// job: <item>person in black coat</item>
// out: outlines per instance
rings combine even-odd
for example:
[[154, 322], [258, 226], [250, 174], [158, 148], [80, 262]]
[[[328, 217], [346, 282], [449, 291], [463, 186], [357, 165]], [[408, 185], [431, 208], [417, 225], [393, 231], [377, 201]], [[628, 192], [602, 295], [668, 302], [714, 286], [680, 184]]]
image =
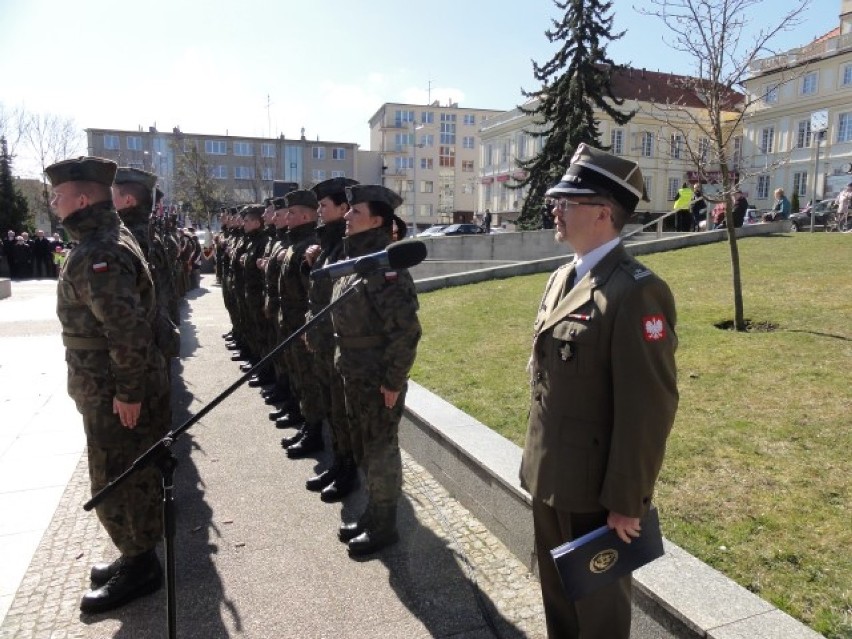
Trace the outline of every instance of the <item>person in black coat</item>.
[[32, 275], [32, 269], [33, 261], [32, 250], [29, 244], [25, 241], [23, 236], [17, 236], [11, 252], [13, 264], [12, 279], [29, 279]]
[[52, 248], [50, 240], [46, 238], [44, 232], [40, 229], [36, 231], [36, 237], [32, 242], [32, 248], [34, 275], [37, 278], [49, 278], [53, 276], [54, 270], [52, 260]]

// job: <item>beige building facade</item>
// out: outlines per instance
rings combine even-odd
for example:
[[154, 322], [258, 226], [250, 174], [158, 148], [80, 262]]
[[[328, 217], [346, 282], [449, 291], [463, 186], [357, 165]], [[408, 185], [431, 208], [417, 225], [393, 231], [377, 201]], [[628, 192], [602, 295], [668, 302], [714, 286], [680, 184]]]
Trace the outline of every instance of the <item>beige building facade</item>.
[[835, 197], [852, 179], [852, 53], [852, 0], [842, 0], [838, 27], [808, 45], [753, 62], [745, 87], [753, 104], [745, 118], [743, 151], [746, 176], [743, 183], [750, 203], [759, 209], [772, 207], [774, 189], [783, 188], [789, 197], [796, 193], [802, 207], [816, 195], [817, 200]]
[[[318, 182], [336, 176], [357, 177], [358, 145], [354, 143], [307, 140], [304, 135], [298, 139], [231, 136], [227, 135], [184, 133], [178, 127], [169, 132], [158, 131], [154, 126], [144, 131], [141, 127], [136, 131], [86, 128], [89, 154], [114, 159], [119, 165], [138, 168], [156, 173], [160, 177], [159, 186], [164, 192], [167, 204], [176, 204], [173, 194], [176, 164], [180, 154], [190, 153], [194, 146], [207, 162], [211, 176], [220, 181], [224, 192], [230, 201], [225, 204], [239, 204], [259, 201], [272, 195], [272, 181], [295, 182], [302, 188], [309, 188]], [[375, 179], [373, 162], [365, 162], [366, 179]]]
[[[707, 114], [700, 99], [693, 93], [683, 89], [692, 79], [641, 69], [626, 68], [613, 74], [613, 94], [626, 100], [619, 110], [637, 112], [627, 124], [618, 125], [603, 111], [595, 110], [602, 141], [611, 152], [639, 163], [650, 202], [640, 201], [636, 211], [641, 214], [660, 213], [670, 211], [677, 192], [684, 182], [691, 183], [701, 180], [705, 182], [705, 192], [712, 196], [717, 189], [718, 171], [710, 152], [710, 142], [695, 122], [706, 122]], [[492, 225], [512, 224], [520, 213], [527, 190], [510, 188], [525, 176], [517, 167], [516, 159], [529, 160], [541, 151], [545, 139], [529, 133], [542, 130], [542, 125], [518, 108], [484, 121], [480, 132], [482, 140], [477, 209], [492, 212]], [[729, 168], [736, 173], [739, 167], [739, 150], [741, 141], [734, 131]], [[525, 109], [534, 108], [536, 102], [530, 102]]]
[[477, 212], [477, 192], [480, 151], [479, 130], [484, 118], [502, 113], [497, 110], [463, 108], [454, 103], [443, 105], [436, 101], [428, 105], [384, 103], [369, 120], [371, 151], [379, 152], [384, 170], [382, 183], [400, 194], [405, 200], [397, 212], [405, 221], [422, 229], [436, 223], [446, 224], [471, 221]]

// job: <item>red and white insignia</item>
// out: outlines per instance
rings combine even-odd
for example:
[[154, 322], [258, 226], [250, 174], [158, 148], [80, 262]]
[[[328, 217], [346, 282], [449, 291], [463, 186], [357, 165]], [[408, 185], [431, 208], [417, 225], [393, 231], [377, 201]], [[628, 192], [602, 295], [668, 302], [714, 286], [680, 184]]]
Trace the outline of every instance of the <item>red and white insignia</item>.
[[109, 267], [107, 262], [101, 262], [93, 264], [92, 269], [96, 273], [102, 273], [107, 272]]
[[398, 272], [394, 271], [386, 271], [384, 274], [384, 278], [386, 282], [396, 282], [398, 279]]
[[662, 340], [666, 337], [666, 333], [663, 315], [654, 315], [650, 316], [646, 316], [642, 318], [642, 324], [644, 339], [650, 342]]

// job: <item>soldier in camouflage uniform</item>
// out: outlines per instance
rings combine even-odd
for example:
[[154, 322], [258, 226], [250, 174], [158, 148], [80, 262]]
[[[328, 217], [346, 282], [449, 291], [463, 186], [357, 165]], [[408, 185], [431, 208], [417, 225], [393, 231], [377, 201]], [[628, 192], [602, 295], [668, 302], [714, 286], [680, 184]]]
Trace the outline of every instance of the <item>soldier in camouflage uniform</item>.
[[[282, 332], [286, 337], [304, 325], [308, 308], [309, 270], [304, 259], [305, 251], [316, 242], [317, 198], [311, 190], [296, 190], [286, 195], [288, 233], [291, 243], [282, 259], [279, 288]], [[293, 391], [298, 399], [304, 424], [297, 439], [291, 443], [282, 441], [289, 458], [301, 458], [323, 450], [322, 430], [325, 413], [320, 384], [315, 373], [312, 360], [303, 339], [295, 339], [286, 350], [285, 357]], [[286, 416], [277, 420], [276, 426], [292, 426], [292, 421]]]
[[244, 247], [240, 262], [243, 279], [244, 336], [247, 346], [249, 361], [242, 366], [244, 371], [255, 365], [263, 355], [265, 346], [263, 326], [263, 307], [264, 303], [263, 292], [263, 272], [260, 268], [258, 262], [264, 251], [267, 238], [262, 219], [264, 208], [261, 204], [251, 204], [243, 209]]
[[165, 231], [164, 242], [171, 272], [171, 277], [174, 289], [174, 295], [170, 303], [169, 310], [170, 316], [174, 324], [179, 325], [180, 321], [179, 304], [182, 294], [178, 288], [179, 262], [180, 246], [176, 226], [176, 218], [172, 215], [168, 215], [165, 221]]
[[175, 293], [168, 257], [164, 243], [152, 227], [150, 219], [153, 202], [152, 198], [157, 178], [154, 174], [134, 168], [118, 168], [112, 190], [113, 202], [123, 223], [133, 235], [145, 255], [154, 281], [158, 310], [154, 336], [155, 342], [166, 358], [167, 363], [180, 354], [180, 335], [170, 316], [170, 311]]
[[[308, 347], [314, 357], [315, 370], [323, 391], [334, 456], [331, 466], [308, 480], [305, 486], [310, 490], [321, 492], [321, 499], [326, 502], [340, 501], [357, 486], [357, 467], [354, 459], [346, 411], [343, 379], [334, 367], [335, 344], [333, 328], [330, 315], [323, 319], [305, 335]], [[344, 215], [349, 208], [344, 187], [359, 184], [356, 180], [343, 177], [335, 177], [317, 184], [313, 189], [318, 199], [320, 224], [317, 229], [319, 244], [309, 248], [305, 256], [315, 270], [342, 260], [345, 225]], [[331, 302], [333, 283], [330, 279], [312, 280], [309, 296], [309, 309], [307, 320], [311, 318]]]
[[[153, 326], [157, 310], [153, 281], [139, 245], [121, 223], [111, 201], [110, 187], [117, 167], [113, 161], [89, 157], [55, 163], [45, 171], [53, 186], [52, 207], [76, 246], [63, 265], [58, 281], [57, 312], [62, 328], [68, 368], [68, 390], [84, 420], [92, 491], [97, 493], [172, 427], [168, 383], [163, 355], [153, 344]], [[107, 611], [160, 588], [163, 574], [154, 548], [162, 534], [160, 481], [154, 467], [137, 472], [97, 507], [97, 516], [122, 555], [115, 562], [93, 566], [91, 577], [95, 587], [83, 596], [80, 609], [86, 613]]]
[[[258, 339], [261, 350], [260, 355], [261, 359], [266, 357], [274, 347], [273, 323], [269, 319], [267, 313], [267, 291], [268, 287], [266, 275], [270, 256], [276, 241], [276, 228], [274, 224], [274, 207], [272, 203], [272, 198], [267, 198], [264, 203], [264, 208], [262, 213], [263, 231], [263, 249], [260, 256], [256, 262], [260, 278], [260, 293], [259, 332]], [[275, 380], [275, 374], [271, 364], [267, 364], [263, 370], [256, 374], [249, 380], [248, 385], [252, 387], [270, 386]]]
[[234, 341], [238, 347], [231, 359], [237, 361], [251, 360], [253, 356], [250, 350], [248, 339], [246, 334], [248, 326], [246, 318], [245, 297], [245, 260], [242, 259], [249, 245], [247, 241], [243, 215], [245, 207], [239, 211], [239, 220], [238, 224], [239, 232], [236, 237], [231, 255], [232, 293], [237, 322], [234, 327]]
[[[332, 310], [337, 349], [335, 364], [344, 381], [347, 414], [356, 460], [365, 473], [369, 498], [367, 509], [357, 522], [341, 525], [338, 538], [347, 542], [350, 555], [357, 556], [372, 553], [397, 541], [396, 512], [402, 481], [401, 458], [398, 440], [398, 429], [404, 406], [408, 375], [415, 359], [421, 329], [417, 316], [418, 302], [413, 279], [406, 268], [393, 271], [381, 271], [365, 276], [362, 290]], [[350, 208], [346, 215], [345, 255], [350, 259], [385, 249], [390, 244], [394, 224], [401, 239], [406, 236], [407, 226], [394, 212], [403, 200], [394, 192], [380, 185], [357, 185], [346, 188]], [[334, 286], [334, 298], [340, 297], [346, 289], [362, 278], [354, 274], [338, 279]]]

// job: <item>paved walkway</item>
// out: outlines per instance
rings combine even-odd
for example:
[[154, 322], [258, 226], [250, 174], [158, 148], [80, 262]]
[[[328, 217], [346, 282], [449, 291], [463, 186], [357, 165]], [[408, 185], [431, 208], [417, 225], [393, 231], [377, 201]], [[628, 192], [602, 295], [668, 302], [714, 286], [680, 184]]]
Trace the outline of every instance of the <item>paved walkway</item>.
[[[339, 521], [356, 517], [365, 497], [359, 493], [342, 505], [326, 505], [302, 486], [317, 467], [316, 460], [286, 460], [277, 442], [281, 435], [266, 418], [267, 409], [254, 389], [243, 386], [180, 439], [177, 445], [177, 616], [179, 637], [319, 638], [418, 637], [512, 638], [544, 636], [538, 584], [521, 563], [417, 464], [404, 455], [404, 495], [399, 514], [402, 542], [371, 559], [353, 562], [335, 535]], [[131, 638], [166, 637], [164, 591], [102, 616], [82, 616], [77, 607], [87, 586], [90, 563], [116, 555], [95, 517], [81, 509], [89, 494], [81, 421], [65, 390], [65, 371], [55, 315], [55, 284], [47, 282], [14, 283], [13, 298], [0, 302], [0, 514], [0, 639], [118, 637]], [[178, 425], [239, 377], [219, 337], [226, 323], [218, 287], [193, 290], [184, 306], [183, 353], [176, 370], [173, 405]], [[666, 639], [676, 637], [643, 612], [636, 609], [633, 638]]]

